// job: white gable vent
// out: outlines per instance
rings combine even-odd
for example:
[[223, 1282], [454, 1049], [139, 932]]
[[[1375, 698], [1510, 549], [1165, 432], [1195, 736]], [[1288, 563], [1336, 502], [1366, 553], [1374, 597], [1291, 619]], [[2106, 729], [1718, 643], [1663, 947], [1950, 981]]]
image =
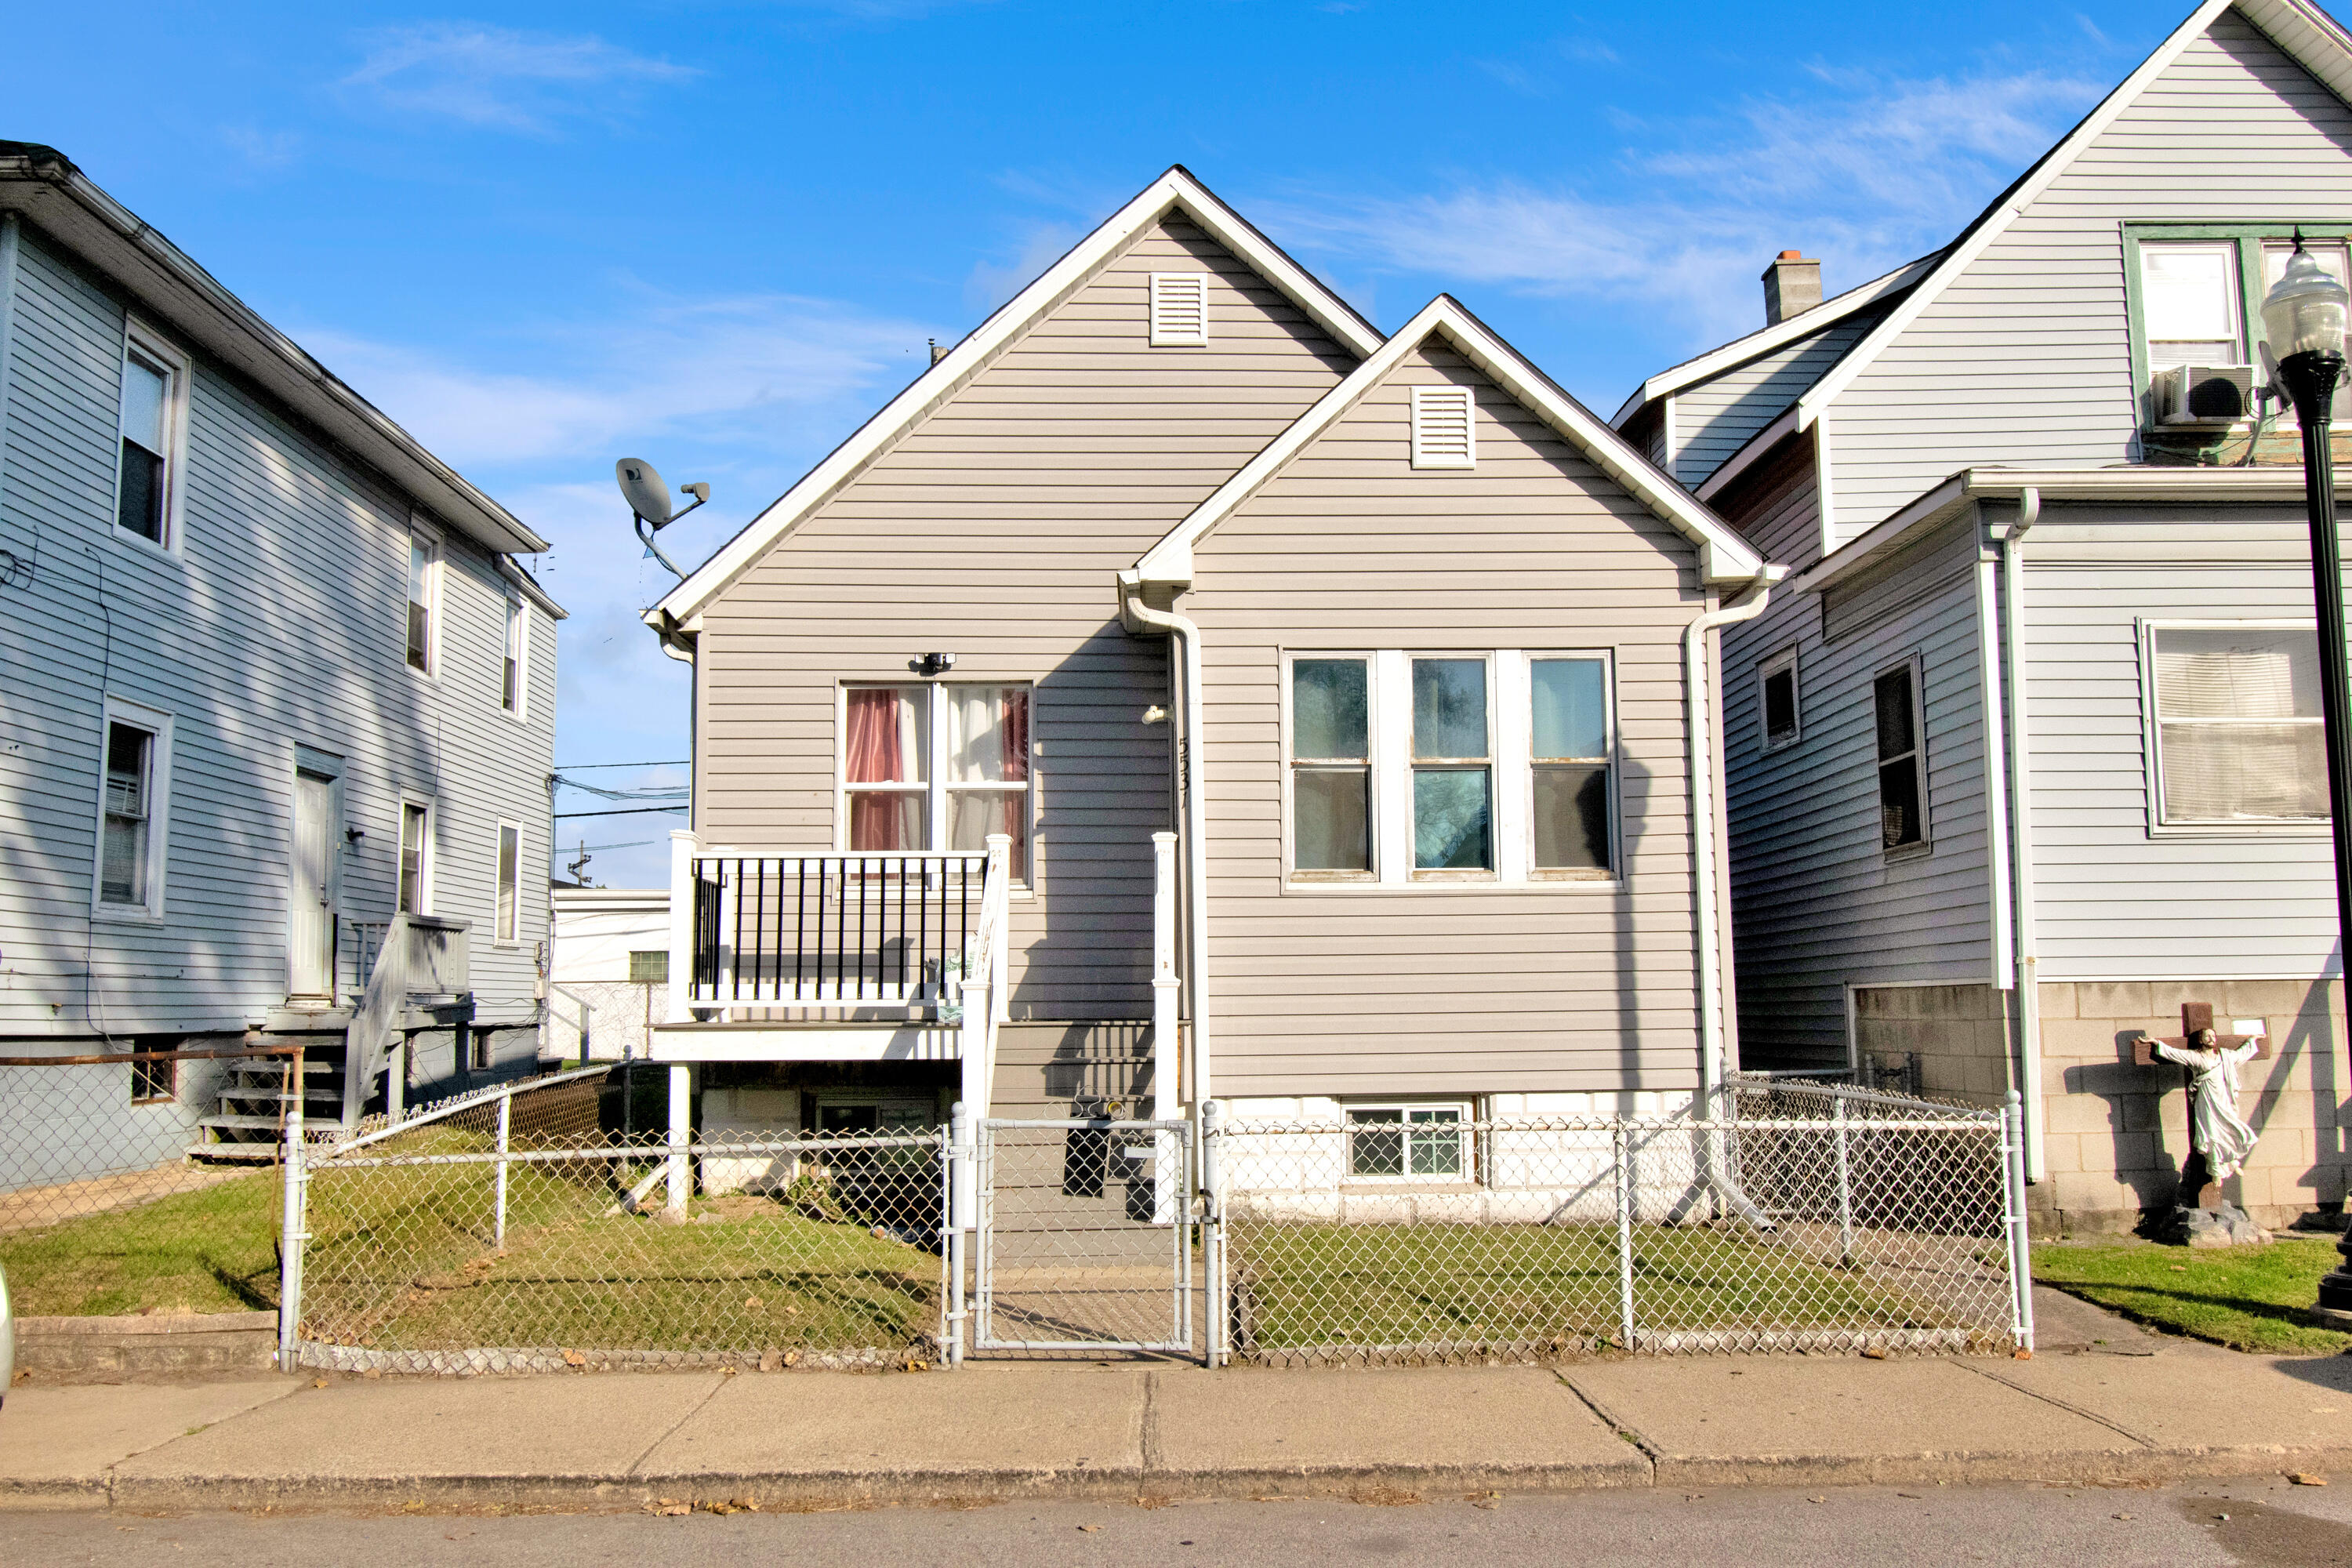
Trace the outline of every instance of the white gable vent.
[[1412, 389], [1412, 462], [1416, 468], [1473, 468], [1475, 462], [1474, 409], [1471, 389], [1460, 386], [1418, 386]]
[[1202, 273], [1154, 273], [1150, 277], [1150, 340], [1151, 346], [1205, 346], [1208, 342], [1208, 276]]

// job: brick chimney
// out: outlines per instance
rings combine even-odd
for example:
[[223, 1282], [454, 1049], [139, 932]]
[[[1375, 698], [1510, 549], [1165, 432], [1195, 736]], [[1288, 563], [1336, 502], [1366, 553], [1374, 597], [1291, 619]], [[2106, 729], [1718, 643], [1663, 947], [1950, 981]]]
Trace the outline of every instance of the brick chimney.
[[1819, 259], [1804, 259], [1797, 249], [1783, 250], [1761, 275], [1764, 289], [1767, 326], [1774, 325], [1822, 304], [1823, 297]]

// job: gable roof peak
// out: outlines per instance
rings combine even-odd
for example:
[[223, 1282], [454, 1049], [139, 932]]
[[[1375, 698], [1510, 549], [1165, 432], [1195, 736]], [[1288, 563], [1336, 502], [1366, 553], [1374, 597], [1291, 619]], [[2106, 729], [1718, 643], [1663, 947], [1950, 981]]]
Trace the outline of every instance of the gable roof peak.
[[1440, 293], [1142, 557], [1133, 571], [1139, 583], [1183, 586], [1194, 574], [1193, 548], [1370, 391], [1387, 378], [1403, 357], [1440, 334], [1486, 377], [1548, 424], [1604, 473], [1698, 546], [1700, 576], [1707, 584], [1751, 583], [1765, 568], [1748, 543], [1682, 486], [1660, 471], [1601, 419], [1449, 294]]
[[1293, 302], [1343, 348], [1361, 360], [1381, 345], [1383, 337], [1369, 321], [1226, 204], [1181, 163], [1174, 163], [921, 373], [866, 423], [641, 616], [666, 638], [691, 623], [720, 592], [969, 378], [1171, 210], [1181, 208], [1186, 216]]

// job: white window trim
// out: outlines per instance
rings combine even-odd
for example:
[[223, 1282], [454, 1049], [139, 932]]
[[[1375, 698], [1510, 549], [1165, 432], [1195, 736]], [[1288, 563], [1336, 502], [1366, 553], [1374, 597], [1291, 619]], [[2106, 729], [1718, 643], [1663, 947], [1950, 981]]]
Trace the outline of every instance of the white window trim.
[[[1412, 468], [1462, 471], [1476, 468], [1477, 401], [1475, 388], [1449, 384], [1442, 385], [1411, 387], [1411, 459]], [[1438, 401], [1461, 402], [1465, 407], [1465, 457], [1432, 454], [1425, 449], [1423, 429], [1426, 406]]]
[[[509, 588], [502, 599], [499, 674], [501, 687], [500, 712], [512, 722], [526, 723], [529, 717], [529, 685], [530, 669], [531, 605], [522, 595]], [[503, 703], [504, 663], [511, 637], [516, 667], [514, 704], [509, 708]]]
[[[1885, 861], [1899, 861], [1926, 857], [1933, 853], [1936, 822], [1929, 780], [1929, 746], [1925, 713], [1924, 665], [1921, 656], [1916, 652], [1880, 666], [1873, 672], [1873, 721], [1870, 731], [1873, 773], [1870, 801], [1873, 805], [1880, 852]], [[1884, 762], [1877, 753], [1876, 732], [1875, 685], [1878, 679], [1900, 669], [1909, 671], [1914, 731], [1914, 757], [1921, 833], [1916, 841], [1895, 847], [1885, 847], [1883, 837], [1883, 807], [1880, 781]]]
[[394, 802], [392, 840], [394, 847], [393, 887], [395, 912], [399, 912], [400, 858], [404, 847], [404, 833], [405, 810], [411, 806], [422, 807], [425, 815], [418, 881], [417, 908], [407, 912], [417, 915], [430, 915], [436, 912], [436, 889], [438, 858], [437, 847], [440, 815], [436, 797], [403, 790]]
[[[403, 541], [400, 579], [402, 585], [399, 646], [402, 666], [412, 678], [438, 684], [443, 671], [443, 647], [446, 602], [447, 549], [445, 532], [417, 513], [412, 512]], [[432, 552], [425, 576], [426, 613], [425, 668], [420, 670], [407, 660], [407, 608], [412, 602], [408, 595], [409, 553], [418, 541], [424, 542]]]
[[109, 531], [118, 540], [178, 562], [184, 561], [183, 527], [193, 361], [190, 355], [134, 316], [126, 314], [121, 349], [125, 362], [133, 352], [163, 363], [171, 377], [171, 385], [165, 405], [165, 420], [163, 538], [157, 542], [122, 527], [119, 519], [122, 478], [119, 398], [114, 457], [116, 470]]
[[[1024, 689], [1028, 693], [1029, 744], [1026, 788], [1027, 865], [1014, 863], [1009, 893], [1015, 897], [1034, 896], [1039, 849], [1037, 826], [1042, 788], [1036, 681], [1029, 679], [983, 679], [897, 680], [882, 679], [840, 680], [836, 685], [835, 724], [835, 850], [846, 855], [852, 790], [887, 790], [925, 795], [928, 843], [943, 847], [949, 833], [948, 711], [938, 689], [969, 687]], [[847, 697], [852, 689], [924, 689], [928, 776], [924, 783], [896, 785], [851, 784], [846, 777]]]
[[2188, 821], [2168, 822], [2163, 818], [2162, 773], [2156, 637], [2159, 631], [2263, 630], [2298, 631], [2317, 638], [2316, 623], [2307, 619], [2251, 617], [2235, 619], [2137, 617], [2134, 623], [2139, 660], [2147, 795], [2146, 813], [2147, 835], [2153, 838], [2328, 838], [2333, 829], [2326, 818], [2265, 823]]
[[[93, 850], [89, 903], [94, 918], [107, 921], [161, 923], [166, 913], [173, 715], [109, 695], [102, 700], [98, 736]], [[106, 902], [102, 898], [107, 784], [107, 752], [111, 729], [117, 721], [152, 734], [147, 809], [148, 836], [145, 898], [137, 904]]]
[[[1209, 342], [1210, 296], [1210, 275], [1206, 271], [1182, 273], [1153, 272], [1149, 278], [1148, 329], [1150, 347], [1206, 347]], [[1164, 331], [1161, 324], [1162, 292], [1180, 288], [1198, 290], [1199, 331], [1192, 333]]]
[[[1477, 1134], [1471, 1128], [1476, 1121], [1476, 1107], [1468, 1100], [1381, 1099], [1359, 1100], [1343, 1099], [1340, 1107], [1344, 1143], [1340, 1180], [1343, 1186], [1385, 1188], [1406, 1186], [1456, 1186], [1479, 1184], [1484, 1164]], [[1414, 1111], [1450, 1110], [1456, 1111], [1462, 1169], [1453, 1173], [1412, 1173], [1410, 1170], [1411, 1122], [1400, 1124], [1405, 1135], [1405, 1172], [1393, 1175], [1362, 1175], [1353, 1172], [1353, 1140], [1358, 1125], [1350, 1120], [1355, 1113], [1370, 1110], [1397, 1110], [1408, 1116]]]
[[[1384, 797], [1381, 773], [1381, 672], [1377, 652], [1361, 648], [1325, 649], [1285, 649], [1279, 658], [1281, 749], [1281, 850], [1284, 884], [1317, 889], [1372, 887], [1380, 883], [1385, 861], [1382, 826]], [[1360, 872], [1315, 869], [1301, 871], [1296, 867], [1296, 802], [1293, 739], [1297, 732], [1293, 710], [1294, 664], [1299, 658], [1313, 660], [1362, 659], [1367, 668], [1367, 737], [1369, 869]]]
[[[1284, 894], [1349, 896], [1407, 893], [1417, 896], [1528, 892], [1601, 893], [1622, 891], [1626, 884], [1622, 796], [1625, 758], [1617, 707], [1617, 662], [1613, 648], [1370, 648], [1286, 647], [1279, 658], [1281, 889]], [[1489, 766], [1495, 774], [1493, 790], [1496, 869], [1489, 871], [1427, 871], [1413, 868], [1411, 666], [1415, 658], [1475, 658], [1486, 662], [1488, 677]], [[1372, 869], [1369, 875], [1297, 869], [1292, 691], [1294, 661], [1300, 659], [1363, 658], [1368, 664]], [[1604, 873], [1534, 867], [1533, 752], [1530, 663], [1541, 659], [1584, 659], [1602, 663], [1609, 742], [1609, 826], [1612, 869]]]
[[[1755, 699], [1757, 707], [1758, 736], [1757, 751], [1765, 753], [1785, 751], [1800, 744], [1803, 737], [1803, 691], [1799, 644], [1791, 643], [1758, 661], [1755, 667]], [[1785, 738], [1775, 742], [1769, 733], [1767, 684], [1770, 677], [1785, 669], [1790, 677], [1793, 731]]]
[[[526, 840], [520, 823], [512, 819], [499, 819], [493, 828], [491, 924], [493, 947], [513, 948], [521, 946], [523, 889], [526, 884], [525, 868]], [[509, 934], [499, 935], [499, 900], [503, 891], [499, 861], [504, 834], [510, 830], [515, 834], [516, 847], [514, 904], [514, 931]]]

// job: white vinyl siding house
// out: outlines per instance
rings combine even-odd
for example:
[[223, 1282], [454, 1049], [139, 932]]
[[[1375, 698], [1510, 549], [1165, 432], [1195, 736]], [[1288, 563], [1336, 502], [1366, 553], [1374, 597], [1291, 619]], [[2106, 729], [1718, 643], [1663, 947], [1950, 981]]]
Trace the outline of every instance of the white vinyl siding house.
[[[479, 937], [469, 971], [479, 1020], [505, 1060], [535, 1050], [537, 946], [547, 930], [544, 878], [520, 879], [513, 947], [493, 950], [497, 820], [541, 825], [523, 843], [546, 844], [556, 611], [508, 555], [537, 541], [350, 395], [297, 408], [332, 382], [226, 297], [194, 289], [184, 257], [164, 265], [105, 226], [112, 208], [53, 152], [0, 143], [0, 546], [17, 565], [0, 587], [0, 836], [12, 847], [0, 887], [0, 938], [10, 975], [0, 994], [0, 1037], [63, 1048], [99, 1037], [164, 1041], [278, 1029], [336, 1039], [361, 979], [362, 927], [391, 919], [398, 900], [401, 799], [436, 798], [448, 816], [433, 908]], [[434, 590], [442, 673], [429, 684], [409, 673], [404, 625], [420, 493], [444, 508]], [[500, 712], [499, 647], [527, 647], [528, 717], [520, 727]]]
[[[2144, 65], [1975, 223], [1873, 309], [1867, 329], [1726, 455], [1709, 451], [1680, 472], [1792, 577], [1762, 616], [1727, 636], [1727, 695], [1729, 827], [1742, 1052], [1751, 1068], [1907, 1073], [1931, 1089], [1993, 1101], [2021, 1092], [2036, 1203], [2064, 1224], [2099, 1228], [2169, 1199], [2185, 1143], [2179, 1100], [2117, 1054], [2135, 1031], [2176, 1032], [2184, 1000], [2263, 1024], [2280, 1051], [2242, 1109], [2263, 1131], [2260, 1155], [2231, 1195], [2274, 1221], [2346, 1195], [2346, 1110], [2323, 1061], [2343, 1036], [2332, 870], [2314, 763], [2310, 563], [2293, 419], [2259, 418], [2260, 298], [2299, 226], [2326, 267], [2343, 268], [2352, 176], [2352, 44], [2305, 0], [2206, 0]], [[1645, 384], [1618, 418], [1648, 430], [1755, 358], [1732, 345]], [[1779, 668], [1791, 669], [1792, 727], [1769, 713]], [[1916, 733], [1898, 721], [1907, 679]]]

